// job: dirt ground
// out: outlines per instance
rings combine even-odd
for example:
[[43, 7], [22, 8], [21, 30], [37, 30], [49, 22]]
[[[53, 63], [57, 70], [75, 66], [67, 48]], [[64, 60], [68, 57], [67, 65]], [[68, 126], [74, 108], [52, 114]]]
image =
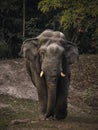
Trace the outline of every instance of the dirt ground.
[[98, 55], [86, 55], [84, 56], [82, 55], [78, 64], [72, 65], [71, 66], [71, 83], [69, 88], [68, 107], [68, 112], [69, 112], [68, 116], [65, 120], [61, 121], [40, 121], [38, 120], [39, 112], [39, 106], [37, 94], [36, 89], [33, 85], [27, 73], [26, 73], [24, 60], [22, 59], [4, 60], [0, 61], [0, 130], [40, 130], [51, 130], [49, 129], [56, 130], [98, 130]]
[[14, 59], [12, 60], [6, 60], [0, 61], [0, 93], [2, 94], [6, 94], [14, 96], [20, 98], [26, 98], [26, 99], [28, 98], [36, 100], [38, 99], [37, 96], [36, 89], [33, 85], [27, 73], [26, 74], [25, 63], [23, 59]]

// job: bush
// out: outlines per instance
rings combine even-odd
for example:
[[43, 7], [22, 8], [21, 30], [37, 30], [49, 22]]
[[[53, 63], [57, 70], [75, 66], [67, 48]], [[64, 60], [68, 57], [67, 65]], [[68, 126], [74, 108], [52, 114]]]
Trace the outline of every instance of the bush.
[[4, 59], [9, 57], [9, 48], [6, 42], [4, 41], [0, 41], [0, 59]]

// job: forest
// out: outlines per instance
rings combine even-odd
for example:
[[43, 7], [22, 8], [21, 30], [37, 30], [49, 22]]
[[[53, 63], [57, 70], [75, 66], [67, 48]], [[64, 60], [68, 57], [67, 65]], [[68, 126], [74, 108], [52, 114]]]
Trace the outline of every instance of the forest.
[[98, 0], [47, 0], [2, 0], [0, 3], [0, 59], [12, 58], [16, 58], [20, 57], [19, 52], [20, 52], [20, 48], [24, 39], [37, 36], [39, 34], [44, 30], [47, 29], [51, 29], [60, 31], [64, 33], [67, 40], [69, 40], [73, 42], [78, 46], [80, 55], [81, 54], [98, 54]]

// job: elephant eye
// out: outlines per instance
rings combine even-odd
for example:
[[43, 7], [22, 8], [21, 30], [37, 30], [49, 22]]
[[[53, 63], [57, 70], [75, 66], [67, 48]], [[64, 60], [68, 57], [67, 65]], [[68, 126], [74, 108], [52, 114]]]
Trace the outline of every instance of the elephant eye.
[[45, 53], [43, 52], [42, 52], [39, 54], [43, 57]]
[[44, 56], [46, 51], [45, 50], [41, 50], [40, 53], [41, 60], [43, 60]]
[[42, 49], [40, 52], [40, 55], [44, 55], [45, 53], [44, 49], [43, 51]]

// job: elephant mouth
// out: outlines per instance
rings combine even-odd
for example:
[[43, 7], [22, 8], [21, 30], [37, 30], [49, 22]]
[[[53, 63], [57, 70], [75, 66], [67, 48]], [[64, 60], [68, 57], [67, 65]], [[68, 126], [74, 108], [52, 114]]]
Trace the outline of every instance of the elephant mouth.
[[[44, 75], [44, 73], [43, 69], [40, 73], [40, 74], [41, 79]], [[61, 70], [60, 75], [61, 77], [65, 77], [66, 76]]]

